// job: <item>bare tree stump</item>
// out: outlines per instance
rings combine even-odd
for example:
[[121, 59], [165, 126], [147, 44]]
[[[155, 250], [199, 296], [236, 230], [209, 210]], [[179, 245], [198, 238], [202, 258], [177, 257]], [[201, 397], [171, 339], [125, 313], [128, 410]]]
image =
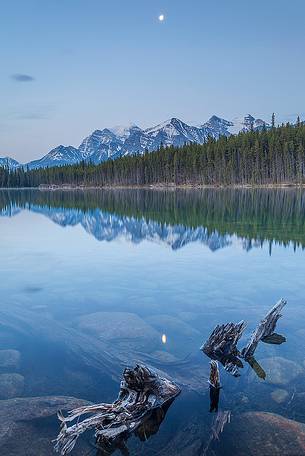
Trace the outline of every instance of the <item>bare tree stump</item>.
[[259, 377], [265, 379], [266, 375], [263, 369], [254, 358], [254, 353], [260, 341], [270, 344], [281, 344], [286, 341], [285, 337], [274, 332], [278, 319], [282, 316], [281, 311], [287, 302], [281, 299], [267, 314], [261, 321], [253, 333], [247, 345], [243, 348], [241, 352], [238, 350], [237, 345], [241, 337], [246, 326], [244, 320], [237, 324], [231, 323], [216, 326], [209, 338], [201, 348], [204, 353], [213, 360], [219, 361], [229, 373], [236, 377], [240, 376], [239, 368], [243, 368], [243, 364], [240, 358], [242, 358], [249, 363]]
[[266, 315], [261, 321], [253, 333], [249, 342], [244, 349], [243, 347], [241, 354], [245, 360], [252, 358], [259, 342], [272, 343], [279, 344], [285, 342], [286, 340], [284, 337], [279, 335], [274, 332], [278, 319], [282, 316], [281, 312], [286, 303], [288, 302], [281, 298], [270, 311]]
[[[136, 365], [135, 369], [129, 368], [124, 369], [123, 378], [121, 383], [119, 396], [115, 402], [110, 404], [105, 403], [84, 407], [78, 408], [69, 412], [67, 417], [64, 417], [61, 412], [58, 412], [58, 417], [61, 422], [61, 429], [54, 446], [55, 450], [62, 455], [64, 455], [72, 451], [79, 436], [88, 430], [95, 429], [95, 435], [97, 443], [113, 442], [123, 436], [127, 436], [138, 429], [149, 414], [154, 410], [164, 406], [172, 401], [180, 392], [180, 388], [169, 380], [161, 377], [155, 372], [144, 366]], [[77, 419], [76, 424], [67, 425]], [[90, 416], [81, 421], [85, 414]]]
[[240, 375], [239, 370], [243, 365], [240, 359], [238, 358], [239, 352], [237, 348], [237, 344], [246, 326], [245, 322], [243, 321], [237, 324], [232, 323], [228, 323], [224, 325], [217, 325], [213, 331], [209, 338], [201, 348], [202, 351], [209, 357], [220, 362], [229, 373], [236, 377]]

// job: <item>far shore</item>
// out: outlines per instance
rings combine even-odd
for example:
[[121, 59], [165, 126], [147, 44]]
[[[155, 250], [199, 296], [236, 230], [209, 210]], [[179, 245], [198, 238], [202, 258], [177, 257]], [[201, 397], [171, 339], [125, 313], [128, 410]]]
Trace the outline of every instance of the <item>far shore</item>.
[[141, 185], [116, 185], [94, 186], [87, 186], [83, 185], [75, 186], [66, 184], [58, 185], [41, 185], [38, 187], [6, 187], [0, 188], [0, 190], [70, 190], [101, 190], [130, 189], [163, 190], [190, 189], [262, 189], [301, 189], [305, 188], [305, 184], [290, 183], [272, 184], [247, 184], [211, 185], [187, 184], [175, 185], [177, 184], [163, 184]]

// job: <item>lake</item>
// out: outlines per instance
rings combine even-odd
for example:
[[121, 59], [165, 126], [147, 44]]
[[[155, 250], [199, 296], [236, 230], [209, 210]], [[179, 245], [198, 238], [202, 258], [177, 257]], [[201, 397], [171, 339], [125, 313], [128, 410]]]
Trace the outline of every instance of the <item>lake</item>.
[[[121, 448], [113, 448], [107, 452], [95, 448], [92, 433], [85, 434], [77, 443], [72, 453], [79, 456], [104, 454], [208, 456], [277, 455], [299, 456], [305, 453], [305, 191], [294, 189], [119, 190], [76, 191], [2, 190], [0, 196], [0, 451], [4, 455], [52, 455], [52, 442], [60, 429], [55, 412], [61, 408], [67, 411], [85, 401], [112, 402], [117, 398], [123, 367], [143, 363], [167, 375], [181, 387], [182, 391], [159, 421], [153, 422], [144, 439], [133, 434]], [[219, 410], [231, 412], [231, 422], [226, 424], [218, 440], [212, 438], [216, 413], [209, 413], [209, 359], [199, 349], [217, 324], [245, 320], [248, 324], [240, 344], [241, 348], [257, 324], [282, 296], [288, 301], [276, 330], [288, 340], [282, 345], [259, 344], [255, 357], [266, 373], [266, 380], [259, 379], [247, 363], [238, 378], [231, 377], [220, 365], [221, 385]]]

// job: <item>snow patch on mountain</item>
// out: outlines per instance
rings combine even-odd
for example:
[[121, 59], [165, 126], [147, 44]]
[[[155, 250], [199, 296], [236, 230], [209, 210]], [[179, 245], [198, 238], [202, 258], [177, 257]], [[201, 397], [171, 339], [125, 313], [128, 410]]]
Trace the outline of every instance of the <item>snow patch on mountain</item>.
[[248, 113], [245, 117], [238, 117], [230, 121], [214, 115], [206, 122], [197, 126], [190, 125], [174, 117], [153, 127], [142, 129], [133, 123], [127, 126], [118, 126], [101, 130], [97, 129], [84, 139], [78, 148], [60, 145], [38, 160], [33, 161], [25, 165], [21, 165], [13, 159], [7, 158], [0, 158], [0, 166], [8, 166], [12, 169], [22, 166], [27, 166], [31, 169], [72, 164], [84, 161], [98, 164], [107, 160], [129, 155], [142, 154], [146, 151], [152, 152], [158, 150], [161, 146], [166, 147], [172, 146], [177, 147], [192, 143], [202, 144], [210, 138], [217, 139], [222, 136], [228, 136], [252, 130], [260, 130], [271, 126], [263, 120], [255, 118]]
[[6, 167], [10, 169], [15, 169], [19, 167], [20, 165], [20, 163], [19, 162], [15, 160], [10, 157], [0, 157], [0, 166], [2, 167]]
[[233, 134], [237, 134], [241, 132], [247, 132], [253, 130], [261, 130], [265, 127], [267, 128], [271, 126], [266, 122], [261, 119], [257, 119], [252, 116], [253, 115], [248, 114], [242, 118], [238, 117], [237, 117], [232, 120], [232, 126], [228, 128], [229, 133], [235, 135]]
[[80, 162], [82, 158], [80, 153], [78, 149], [72, 146], [66, 146], [60, 145], [52, 150], [42, 158], [28, 163], [26, 166], [30, 169], [44, 168], [54, 166], [58, 166], [70, 164], [74, 164]]

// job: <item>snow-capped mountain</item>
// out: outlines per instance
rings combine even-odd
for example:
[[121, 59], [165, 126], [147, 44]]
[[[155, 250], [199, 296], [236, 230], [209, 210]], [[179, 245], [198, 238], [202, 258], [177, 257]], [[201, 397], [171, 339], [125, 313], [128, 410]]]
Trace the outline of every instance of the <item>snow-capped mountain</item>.
[[192, 126], [176, 118], [172, 118], [151, 128], [143, 129], [134, 124], [124, 127], [105, 128], [102, 130], [96, 130], [84, 139], [78, 148], [71, 146], [59, 146], [52, 150], [46, 155], [40, 159], [31, 162], [25, 165], [21, 165], [12, 159], [0, 159], [0, 166], [8, 165], [11, 169], [21, 166], [27, 166], [32, 169], [78, 163], [82, 160], [96, 164], [103, 162], [110, 159], [115, 159], [125, 155], [143, 154], [146, 150], [150, 152], [157, 150], [163, 145], [165, 147], [173, 146], [180, 147], [186, 144], [193, 143], [203, 144], [210, 137], [216, 139], [222, 136], [228, 136], [251, 130], [260, 130], [265, 127], [269, 128], [269, 124], [261, 119], [257, 119], [249, 114], [241, 118], [236, 118], [231, 121], [226, 120], [216, 116], [212, 116], [208, 121], [198, 126]]
[[149, 140], [148, 145], [148, 150], [152, 151], [158, 149], [162, 144], [164, 147], [171, 146], [179, 147], [191, 142], [202, 143], [207, 139], [207, 135], [204, 129], [199, 127], [191, 126], [187, 124], [176, 118], [173, 118], [169, 120], [154, 127], [145, 130], [145, 133]]
[[25, 165], [30, 169], [44, 168], [48, 167], [64, 165], [69, 164], [74, 164], [79, 162], [83, 159], [79, 149], [72, 146], [65, 146], [61, 145], [53, 149], [46, 155], [40, 159], [30, 162]]
[[118, 138], [123, 142], [124, 142], [128, 139], [130, 135], [138, 131], [140, 131], [141, 133], [142, 129], [141, 128], [134, 124], [131, 124], [127, 126], [116, 126], [110, 129], [111, 132]]
[[214, 115], [205, 123], [200, 128], [204, 130], [206, 135], [214, 138], [215, 139], [219, 138], [221, 136], [230, 136], [230, 130], [234, 125], [234, 123], [218, 117]]
[[79, 147], [79, 151], [83, 160], [90, 161], [96, 164], [105, 161], [118, 155], [122, 149], [124, 142], [114, 133], [109, 129], [104, 129], [102, 130], [95, 130], [92, 134], [85, 138]]
[[246, 132], [252, 130], [250, 129], [257, 130], [261, 130], [266, 126], [270, 126], [266, 122], [261, 119], [256, 119], [251, 115], [249, 114], [242, 118], [237, 117], [233, 119], [232, 124], [229, 128], [228, 131], [232, 134], [237, 134], [240, 132]]
[[19, 167], [20, 165], [21, 164], [17, 161], [9, 157], [5, 157], [1, 158], [0, 156], [0, 166], [9, 168], [10, 169], [15, 169]]

